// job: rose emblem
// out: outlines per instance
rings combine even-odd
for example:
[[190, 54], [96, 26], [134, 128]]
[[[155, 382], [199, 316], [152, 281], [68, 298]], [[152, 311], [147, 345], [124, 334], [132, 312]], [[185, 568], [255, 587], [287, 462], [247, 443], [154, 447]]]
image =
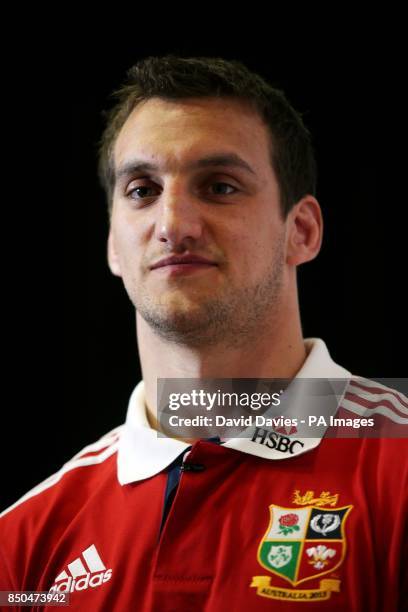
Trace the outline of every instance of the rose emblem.
[[289, 514], [282, 515], [279, 519], [280, 529], [278, 533], [280, 534], [287, 535], [292, 533], [295, 531], [299, 531], [300, 529], [299, 524], [298, 526], [299, 519], [298, 515], [294, 513], [287, 513]]

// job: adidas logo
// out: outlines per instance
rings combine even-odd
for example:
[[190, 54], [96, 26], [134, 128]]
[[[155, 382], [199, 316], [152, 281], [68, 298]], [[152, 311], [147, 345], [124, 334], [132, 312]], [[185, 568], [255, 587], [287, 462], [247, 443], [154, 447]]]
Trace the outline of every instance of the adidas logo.
[[53, 585], [48, 591], [69, 592], [80, 591], [88, 589], [89, 587], [94, 588], [110, 580], [112, 573], [112, 569], [107, 569], [101, 559], [94, 544], [92, 545], [82, 552], [82, 555], [67, 565], [68, 571], [62, 571], [56, 578]]

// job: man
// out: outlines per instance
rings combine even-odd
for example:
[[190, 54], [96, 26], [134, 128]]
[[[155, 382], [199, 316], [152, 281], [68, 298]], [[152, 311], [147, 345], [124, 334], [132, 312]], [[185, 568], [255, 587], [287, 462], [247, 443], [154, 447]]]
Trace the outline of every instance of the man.
[[321, 339], [303, 339], [296, 282], [297, 266], [317, 256], [322, 242], [322, 215], [315, 194], [315, 165], [309, 134], [301, 119], [283, 95], [239, 63], [207, 58], [184, 59], [171, 56], [145, 59], [133, 67], [110, 115], [101, 146], [100, 173], [110, 207], [108, 258], [111, 271], [121, 278], [136, 310], [138, 344], [143, 377], [131, 397], [126, 423], [76, 455], [59, 471], [3, 513], [1, 590], [69, 592], [71, 610], [297, 610], [303, 601], [310, 610], [397, 610], [401, 604], [407, 469], [404, 439], [295, 437], [282, 429], [254, 428], [252, 437], [196, 439], [193, 428], [189, 437], [157, 435], [162, 426], [157, 410], [157, 379], [336, 379], [345, 381], [346, 389], [336, 398], [336, 415], [380, 415], [388, 422], [406, 423], [407, 400], [399, 393], [368, 380], [356, 378], [333, 361]]

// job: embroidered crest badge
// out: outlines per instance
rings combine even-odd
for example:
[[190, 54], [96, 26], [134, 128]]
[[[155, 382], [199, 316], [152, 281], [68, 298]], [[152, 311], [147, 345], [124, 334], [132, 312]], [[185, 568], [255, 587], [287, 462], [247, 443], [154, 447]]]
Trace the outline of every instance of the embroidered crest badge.
[[[288, 582], [294, 587], [333, 572], [342, 564], [346, 550], [345, 523], [353, 506], [322, 508], [322, 502], [300, 508], [279, 506], [273, 503], [269, 507], [270, 515], [268, 527], [260, 543], [258, 551], [258, 561], [260, 565], [273, 574]], [[320, 580], [320, 589], [287, 589], [280, 587], [274, 588], [271, 584], [271, 576], [254, 576], [251, 586], [257, 587], [257, 594], [278, 599], [295, 600], [328, 599], [333, 591], [339, 591], [340, 580], [335, 579]]]

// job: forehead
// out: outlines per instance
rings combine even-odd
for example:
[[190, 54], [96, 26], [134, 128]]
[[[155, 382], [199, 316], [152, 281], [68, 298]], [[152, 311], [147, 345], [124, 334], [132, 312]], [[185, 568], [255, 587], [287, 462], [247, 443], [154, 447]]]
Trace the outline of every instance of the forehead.
[[171, 101], [153, 98], [139, 104], [131, 113], [119, 133], [114, 146], [114, 158], [116, 170], [135, 157], [151, 162], [167, 172], [181, 171], [198, 158], [223, 152], [237, 155], [249, 164], [259, 176], [270, 170], [270, 138], [268, 129], [260, 116], [245, 104], [239, 101], [227, 99], [191, 99]]

